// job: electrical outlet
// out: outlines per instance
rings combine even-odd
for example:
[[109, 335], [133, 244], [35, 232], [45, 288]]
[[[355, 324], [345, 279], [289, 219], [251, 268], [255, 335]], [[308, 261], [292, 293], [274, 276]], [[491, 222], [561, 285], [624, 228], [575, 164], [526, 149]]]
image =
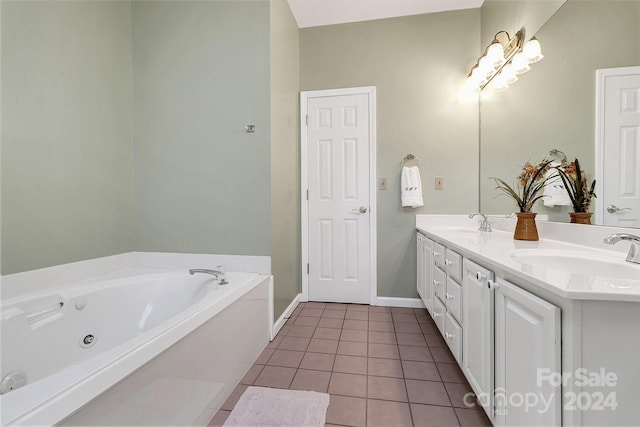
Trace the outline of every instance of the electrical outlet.
[[381, 190], [387, 190], [387, 178], [385, 177], [380, 177], [379, 180], [379, 184], [378, 189]]
[[435, 179], [435, 189], [438, 190], [443, 190], [444, 188], [444, 177], [442, 176], [436, 176]]

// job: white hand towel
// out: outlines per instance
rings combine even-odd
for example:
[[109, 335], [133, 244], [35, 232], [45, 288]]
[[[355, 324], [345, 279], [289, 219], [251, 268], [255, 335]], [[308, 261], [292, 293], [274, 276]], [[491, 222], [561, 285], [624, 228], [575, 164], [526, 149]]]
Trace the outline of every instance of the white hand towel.
[[560, 165], [560, 163], [555, 162], [550, 165], [552, 166], [547, 173], [547, 178], [548, 180], [543, 193], [544, 194], [543, 201], [544, 205], [549, 207], [558, 206], [571, 206], [571, 200], [566, 190], [558, 171], [554, 168]]
[[403, 167], [401, 177], [401, 198], [403, 207], [410, 207], [414, 208], [423, 206], [422, 187], [419, 169], [416, 165], [411, 167]]

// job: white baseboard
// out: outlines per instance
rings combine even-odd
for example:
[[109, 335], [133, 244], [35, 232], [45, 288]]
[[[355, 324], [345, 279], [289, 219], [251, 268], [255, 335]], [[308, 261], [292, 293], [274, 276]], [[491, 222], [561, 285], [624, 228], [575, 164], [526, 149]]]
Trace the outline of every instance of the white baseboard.
[[377, 297], [376, 305], [381, 306], [399, 307], [418, 308], [425, 308], [425, 306], [420, 298], [409, 298], [387, 297]]
[[295, 309], [301, 301], [302, 297], [302, 293], [296, 294], [296, 296], [282, 314], [277, 321], [275, 321], [272, 327], [271, 340], [274, 338], [283, 326], [285, 322], [291, 315]]

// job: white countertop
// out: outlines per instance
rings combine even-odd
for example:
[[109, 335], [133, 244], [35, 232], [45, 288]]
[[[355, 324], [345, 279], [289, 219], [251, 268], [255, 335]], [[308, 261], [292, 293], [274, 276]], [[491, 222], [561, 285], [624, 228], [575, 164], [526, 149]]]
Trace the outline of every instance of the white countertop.
[[[470, 221], [466, 215], [416, 215], [416, 229], [464, 256], [490, 269], [507, 272], [516, 277], [564, 298], [578, 299], [640, 302], [640, 264], [633, 264], [625, 261], [628, 242], [609, 247], [616, 250], [603, 250], [602, 239], [613, 232], [625, 232], [640, 235], [640, 230], [590, 226], [578, 226], [574, 224], [538, 223], [540, 241], [520, 241], [512, 239], [515, 220], [493, 219], [494, 232], [482, 232], [477, 230], [477, 217]], [[525, 258], [539, 255], [551, 256], [546, 263], [528, 263]], [[599, 268], [604, 262], [615, 269], [614, 277], [607, 277]], [[579, 266], [573, 268], [573, 260]], [[555, 238], [543, 237], [549, 235]]]

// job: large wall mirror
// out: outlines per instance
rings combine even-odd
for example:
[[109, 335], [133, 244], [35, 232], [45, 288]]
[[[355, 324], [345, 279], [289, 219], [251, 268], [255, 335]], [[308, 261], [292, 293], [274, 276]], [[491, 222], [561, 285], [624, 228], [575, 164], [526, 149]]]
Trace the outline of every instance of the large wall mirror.
[[[531, 65], [531, 70], [504, 92], [483, 91], [481, 95], [480, 123], [480, 209], [487, 214], [509, 214], [516, 209], [512, 200], [499, 194], [491, 177], [499, 177], [512, 184], [526, 161], [538, 162], [554, 150], [564, 154], [571, 160], [577, 157], [590, 178], [594, 179], [596, 171], [596, 70], [640, 65], [640, 0], [567, 0], [534, 35], [542, 45], [544, 60]], [[625, 178], [640, 196], [640, 126], [635, 129], [635, 146], [630, 146], [626, 154], [629, 165], [635, 164], [635, 170], [628, 167]], [[570, 208], [566, 206], [547, 207], [539, 201], [534, 208], [535, 212], [548, 215], [550, 220], [568, 222]], [[594, 216], [594, 223], [604, 223], [604, 215]], [[639, 226], [632, 223], [620, 223], [627, 226]], [[605, 194], [598, 194], [599, 203]], [[534, 34], [526, 34], [527, 40]]]

